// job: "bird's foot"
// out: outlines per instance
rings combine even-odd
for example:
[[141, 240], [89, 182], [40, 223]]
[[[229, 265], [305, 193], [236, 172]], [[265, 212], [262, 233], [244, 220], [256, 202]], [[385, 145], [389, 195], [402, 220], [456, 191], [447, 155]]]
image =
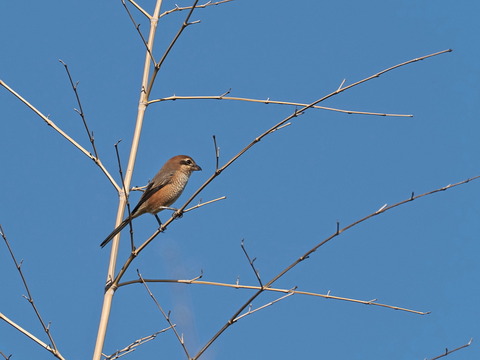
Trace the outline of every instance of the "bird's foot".
[[177, 209], [172, 215], [173, 218], [175, 219], [183, 217], [183, 213], [185, 213], [181, 210], [179, 210]]

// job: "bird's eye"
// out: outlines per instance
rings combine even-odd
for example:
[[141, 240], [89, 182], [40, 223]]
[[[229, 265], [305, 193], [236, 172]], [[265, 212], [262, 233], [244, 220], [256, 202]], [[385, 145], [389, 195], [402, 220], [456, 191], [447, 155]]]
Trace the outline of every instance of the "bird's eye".
[[192, 163], [193, 162], [189, 159], [186, 159], [184, 162], [186, 163], [184, 164], [191, 165]]

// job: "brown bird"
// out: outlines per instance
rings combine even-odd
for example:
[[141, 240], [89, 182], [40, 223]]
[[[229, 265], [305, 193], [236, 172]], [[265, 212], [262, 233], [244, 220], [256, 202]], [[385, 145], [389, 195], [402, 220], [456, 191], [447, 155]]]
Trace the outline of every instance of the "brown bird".
[[128, 218], [118, 225], [106, 239], [99, 245], [103, 248], [111, 240], [128, 224], [135, 218], [146, 213], [154, 214], [160, 224], [157, 213], [172, 205], [181, 195], [187, 183], [192, 172], [202, 170], [190, 156], [182, 155], [177, 155], [168, 160], [147, 186], [145, 191]]

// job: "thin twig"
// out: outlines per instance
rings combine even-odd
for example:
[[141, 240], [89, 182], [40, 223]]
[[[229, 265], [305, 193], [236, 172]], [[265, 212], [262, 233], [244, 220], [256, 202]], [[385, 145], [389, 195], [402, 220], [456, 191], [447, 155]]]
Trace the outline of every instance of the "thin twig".
[[18, 262], [14, 254], [9, 242], [2, 226], [0, 224], [0, 235], [4, 240], [12, 259], [18, 271], [23, 283], [25, 289], [27, 293], [25, 297], [32, 307], [44, 331], [47, 335], [51, 343], [53, 348], [47, 349], [54, 355], [57, 357], [61, 357], [57, 347], [53, 338], [50, 332], [49, 325], [46, 325], [35, 303], [27, 282], [22, 270], [22, 263]]
[[184, 210], [183, 213], [185, 213], [194, 210], [198, 208], [215, 202], [226, 199], [226, 196], [223, 196], [206, 202], [202, 202], [189, 208]]
[[217, 146], [216, 137], [215, 135], [212, 135], [214, 144], [215, 151], [215, 155], [216, 161], [215, 171], [217, 171], [219, 166], [220, 148]]
[[[469, 339], [471, 340], [467, 343], [459, 347], [452, 350], [448, 350], [448, 348], [446, 348], [444, 353], [443, 354], [436, 357], [429, 359], [432, 360], [436, 360], [440, 358], [444, 357], [456, 351], [460, 350], [469, 346], [470, 346], [473, 340], [474, 339]], [[427, 360], [426, 357], [425, 360]]]
[[[245, 98], [239, 97], [228, 97], [223, 94], [218, 96], [179, 96], [175, 95], [168, 97], [153, 100], [149, 101], [149, 104], [166, 101], [185, 100], [221, 100], [240, 101], [267, 104], [289, 105], [292, 106], [306, 106], [309, 104], [303, 103], [283, 101], [277, 101], [268, 99], [264, 100], [260, 99]], [[393, 117], [414, 117], [410, 114], [395, 114], [387, 113], [367, 112], [348, 110], [333, 108], [316, 105], [311, 107], [312, 108], [338, 112], [349, 114], [370, 115], [374, 116]]]
[[81, 118], [88, 136], [89, 140], [91, 144], [96, 158], [99, 158], [94, 139], [93, 130], [91, 133], [88, 127], [82, 105], [80, 99], [78, 91], [78, 84], [80, 83], [74, 83], [70, 72], [67, 64], [60, 59], [59, 58], [59, 62], [61, 62], [65, 69], [67, 73], [68, 77], [76, 98], [79, 109], [74, 109], [79, 115]]
[[[234, 0], [221, 0], [223, 1], [214, 2], [208, 1], [207, 3], [200, 5], [196, 5], [195, 7], [196, 9], [208, 7], [206, 6], [213, 6], [218, 5], [232, 1]], [[192, 9], [192, 6], [183, 7], [179, 7], [177, 4], [176, 7], [173, 9], [166, 11], [159, 16], [159, 18], [177, 11], [181, 11], [185, 10]]]
[[0, 313], [0, 320], [4, 321], [26, 336], [45, 349], [50, 352], [57, 358], [61, 360], [65, 360], [58, 350], [55, 349], [41, 340], [11, 320], [6, 316], [2, 313]]
[[170, 317], [170, 313], [166, 314], [153, 294], [149, 288], [147, 284], [143, 279], [139, 271], [137, 269], [137, 272], [139, 279], [142, 283], [152, 299], [155, 303], [157, 307], [160, 311], [174, 332], [176, 337], [181, 345], [188, 359], [190, 359], [190, 356], [187, 348], [184, 342], [183, 336], [179, 336], [181, 335], [177, 332], [175, 325], [171, 322]]
[[[419, 315], [426, 315], [431, 313], [429, 312], [424, 312], [381, 303], [370, 300], [362, 300], [331, 295], [330, 291], [326, 294], [297, 290], [291, 290], [279, 288], [271, 288], [273, 287], [266, 288], [264, 285], [263, 290], [270, 292], [276, 292], [283, 293], [294, 292], [294, 294], [317, 297], [341, 301], [351, 302], [366, 305], [378, 306], [390, 309], [412, 313]], [[147, 283], [169, 283], [190, 284], [225, 287], [236, 289], [261, 290], [262, 287], [254, 285], [242, 285], [238, 283], [234, 284], [197, 280], [204, 275], [203, 274], [193, 279], [186, 280], [166, 279], [143, 279]], [[137, 283], [139, 284], [142, 282], [138, 280], [131, 280], [119, 284], [118, 287], [126, 286]]]
[[131, 4], [135, 6], [137, 9], [138, 10], [149, 19], [153, 18], [152, 17], [151, 15], [140, 6], [133, 0], [128, 0]]
[[244, 239], [242, 239], [241, 243], [241, 247], [257, 279], [261, 288], [263, 287], [263, 285], [260, 277], [259, 272], [256, 268], [254, 264], [256, 258], [251, 259], [244, 245]]
[[46, 116], [37, 109], [24, 98], [5, 83], [4, 81], [0, 80], [0, 85], [6, 89], [16, 97], [41, 118], [42, 118], [47, 125], [51, 127], [61, 135], [68, 141], [72, 144], [85, 155], [95, 162], [95, 163], [107, 177], [110, 182], [115, 187], [117, 191], [120, 191], [120, 188], [108, 171], [104, 166], [99, 158], [93, 155], [84, 148], [74, 140], [67, 134], [62, 130], [52, 121]]
[[[140, 24], [137, 24], [133, 16], [129, 10], [125, 2], [125, 0], [121, 0], [124, 7], [137, 32], [141, 38], [142, 41], [154, 65], [156, 65], [155, 59], [149, 47], [147, 42], [142, 33], [140, 30]], [[138, 10], [138, 5], [130, 0], [127, 0], [136, 6]], [[151, 19], [149, 15], [147, 16]]]
[[249, 308], [249, 310], [245, 313], [236, 317], [236, 318], [231, 321], [236, 322], [239, 320], [244, 317], [252, 314], [256, 312], [274, 304], [277, 302], [282, 300], [290, 296], [295, 294], [294, 290], [295, 288], [291, 289], [286, 295], [281, 296], [281, 297], [261, 306], [257, 308], [253, 309]]
[[146, 90], [146, 94], [147, 102], [150, 95], [156, 77], [163, 63], [176, 42], [186, 27], [197, 22], [189, 23], [189, 20], [199, 0], [195, 0], [194, 4], [192, 6], [180, 28], [175, 36], [165, 51], [162, 57], [158, 63], [156, 63], [150, 79], [149, 84]]
[[7, 356], [1, 351], [0, 350], [0, 354], [5, 360], [9, 360], [11, 358], [12, 354], [11, 354]]
[[[118, 144], [122, 141], [120, 140], [114, 144], [117, 160], [118, 167], [122, 185], [123, 193], [124, 196], [126, 200], [126, 202], [128, 217], [131, 217], [131, 211], [129, 199], [129, 193], [126, 189], [125, 184], [123, 173], [120, 156], [118, 148]], [[130, 234], [130, 240], [131, 246], [132, 252], [135, 249], [134, 242], [133, 234], [134, 236], [132, 220], [129, 224]]]
[[119, 358], [131, 352], [136, 350], [137, 347], [156, 338], [158, 334], [165, 332], [173, 328], [170, 326], [164, 329], [163, 329], [145, 337], [136, 340], [124, 348], [120, 350], [118, 350], [114, 353], [110, 355], [106, 356], [108, 355], [102, 354], [105, 356], [105, 360], [114, 360]]

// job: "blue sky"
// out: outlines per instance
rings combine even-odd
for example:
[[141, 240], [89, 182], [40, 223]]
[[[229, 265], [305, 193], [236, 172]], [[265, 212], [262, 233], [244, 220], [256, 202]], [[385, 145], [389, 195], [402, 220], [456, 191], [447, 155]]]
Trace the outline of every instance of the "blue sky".
[[[450, 48], [453, 52], [403, 67], [325, 101], [322, 105], [356, 111], [413, 114], [412, 118], [351, 115], [313, 109], [293, 120], [292, 125], [265, 138], [211, 184], [200, 196], [203, 201], [226, 195], [228, 199], [197, 210], [174, 222], [134, 263], [124, 279], [135, 279], [138, 268], [145, 278], [190, 279], [204, 272], [203, 280], [256, 285], [256, 280], [240, 247], [242, 238], [265, 282], [335, 231], [337, 220], [344, 227], [384, 206], [480, 174], [477, 106], [480, 95], [479, 76], [478, 16], [480, 5], [464, 1], [301, 1], [238, 1], [195, 11], [191, 18], [202, 22], [186, 29], [159, 73], [151, 99], [177, 95], [220, 95], [231, 88], [231, 96], [309, 103], [335, 90], [345, 78], [347, 85], [404, 61]], [[328, 243], [273, 286], [368, 300], [432, 313], [423, 316], [383, 308], [295, 295], [236, 323], [204, 354], [203, 359], [325, 358], [336, 359], [428, 359], [474, 339], [472, 346], [449, 356], [453, 360], [479, 357], [479, 334], [479, 207], [480, 180], [418, 200], [367, 221]], [[0, 91], [1, 170], [0, 221], [18, 258], [23, 260], [23, 268], [34, 297], [62, 353], [69, 359], [91, 358], [100, 314], [110, 247], [101, 250], [98, 245], [113, 228], [117, 204], [117, 193], [98, 168], [2, 87]], [[119, 180], [113, 144], [122, 138], [120, 150], [125, 167], [134, 125], [145, 49], [120, 2], [5, 2], [0, 5], [0, 77], [85, 147], [90, 149], [81, 120], [72, 109], [78, 107], [59, 58], [66, 62], [79, 86], [83, 106], [103, 164]], [[132, 184], [138, 187], [147, 183], [167, 159], [176, 154], [190, 154], [204, 170], [194, 174], [177, 206], [207, 179], [215, 168], [212, 134], [216, 134], [223, 164], [265, 130], [295, 111], [291, 106], [208, 100], [155, 103], [148, 108]], [[192, 354], [202, 346], [250, 296], [249, 291], [193, 285], [156, 285], [150, 286], [163, 308], [170, 311]], [[143, 288], [135, 285], [117, 291], [104, 350], [109, 353], [168, 326]], [[45, 341], [4, 245], [0, 247], [1, 312]], [[51, 355], [4, 323], [0, 325], [0, 351], [16, 358], [51, 359]], [[153, 357], [186, 358], [172, 333], [166, 333], [127, 356], [133, 360]], [[184, 11], [164, 17], [160, 23], [155, 48], [158, 58], [186, 16]], [[134, 222], [136, 238], [145, 239], [157, 228], [154, 217], [143, 216]], [[266, 293], [253, 303], [255, 308], [279, 297]], [[123, 235], [119, 263], [128, 256], [127, 237]], [[144, 32], [149, 25], [132, 9]], [[176, 2], [164, 1], [164, 11], [173, 8]], [[145, 9], [153, 9], [152, 1], [141, 1]]]

